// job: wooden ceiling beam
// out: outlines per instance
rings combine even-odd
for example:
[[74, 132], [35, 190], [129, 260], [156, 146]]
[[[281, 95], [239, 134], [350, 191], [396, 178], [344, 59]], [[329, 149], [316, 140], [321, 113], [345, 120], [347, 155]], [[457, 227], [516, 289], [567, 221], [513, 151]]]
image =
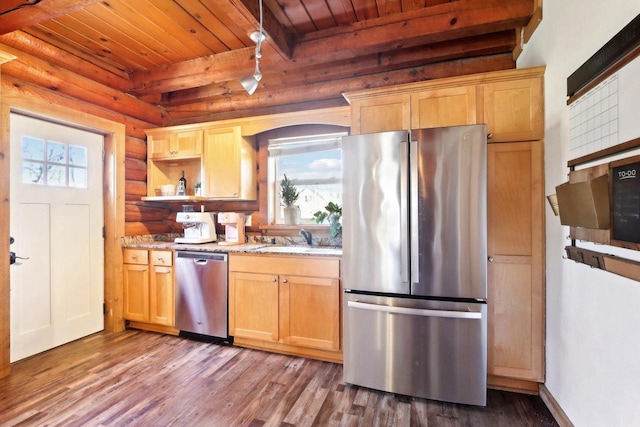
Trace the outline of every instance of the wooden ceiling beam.
[[94, 58], [82, 58], [79, 52], [72, 50], [63, 50], [49, 43], [43, 43], [40, 39], [22, 31], [15, 31], [7, 34], [0, 35], [0, 43], [7, 45], [19, 51], [24, 52], [44, 60], [52, 64], [91, 79], [115, 89], [123, 92], [127, 91], [130, 85], [129, 76], [118, 70], [107, 66], [107, 64], [97, 65], [101, 63]]
[[356, 51], [359, 55], [395, 49], [441, 42], [449, 40], [497, 32], [521, 27], [529, 22], [532, 14], [532, 0], [462, 0], [450, 3], [394, 16], [356, 23], [346, 30], [339, 27], [316, 33], [298, 39], [293, 54], [293, 59], [299, 62], [314, 62], [321, 52], [324, 62], [352, 58]]
[[[20, 29], [35, 25], [53, 18], [68, 14], [99, 2], [101, 0], [42, 0], [41, 2], [30, 5], [33, 1], [24, 0], [18, 3], [26, 5], [4, 14], [0, 15], [0, 34], [5, 34]], [[5, 11], [9, 8], [2, 8]]]
[[[515, 33], [510, 30], [485, 36], [470, 38], [441, 43], [425, 47], [417, 47], [370, 55], [359, 58], [357, 62], [351, 61], [343, 61], [298, 69], [294, 72], [270, 72], [264, 73], [259, 90], [273, 91], [283, 87], [299, 86], [323, 81], [340, 79], [389, 71], [399, 68], [408, 68], [422, 66], [432, 63], [461, 58], [511, 52], [515, 45]], [[189, 104], [215, 96], [226, 96], [237, 90], [242, 90], [239, 84], [233, 84], [228, 81], [216, 84], [164, 94], [160, 105], [167, 107]]]
[[214, 115], [242, 111], [249, 115], [251, 110], [267, 106], [274, 107], [290, 104], [302, 103], [311, 100], [318, 101], [342, 98], [342, 93], [347, 92], [454, 76], [487, 72], [515, 68], [515, 64], [510, 53], [505, 54], [453, 60], [410, 69], [391, 71], [374, 75], [361, 76], [294, 87], [286, 87], [271, 91], [256, 91], [253, 95], [241, 94], [215, 97], [205, 101], [174, 107], [166, 109], [174, 124], [182, 118], [193, 122], [210, 120]]
[[81, 76], [67, 70], [51, 64], [46, 61], [4, 45], [0, 44], [0, 50], [16, 56], [15, 60], [3, 64], [2, 69], [3, 77], [10, 76], [30, 84], [44, 88], [97, 106], [108, 110], [115, 111], [146, 122], [159, 126], [166, 124], [168, 117], [165, 113], [164, 109], [151, 105], [132, 96], [102, 84], [92, 79]]
[[[401, 20], [395, 19], [389, 24], [377, 25], [385, 19], [362, 22], [340, 29], [339, 33], [332, 31], [318, 32], [331, 35], [325, 37], [310, 37], [300, 39], [294, 48], [291, 61], [283, 61], [273, 49], [265, 49], [261, 63], [264, 72], [292, 70], [342, 60], [349, 60], [363, 55], [388, 51], [512, 29], [526, 25], [532, 14], [532, 0], [461, 0], [454, 2], [422, 9], [422, 16], [419, 10], [400, 15], [411, 19]], [[253, 48], [247, 48], [168, 65], [151, 70], [139, 71], [132, 75], [132, 94], [141, 95], [157, 92], [170, 92], [238, 79], [253, 68]], [[434, 13], [435, 8], [442, 13]]]
[[[263, 31], [267, 37], [266, 43], [269, 43], [279, 55], [283, 59], [290, 60], [293, 47], [293, 37], [285, 31], [284, 27], [279, 22], [270, 9], [263, 5]], [[259, 0], [239, 0], [235, 5], [239, 13], [253, 21], [255, 25], [259, 28], [260, 16]]]

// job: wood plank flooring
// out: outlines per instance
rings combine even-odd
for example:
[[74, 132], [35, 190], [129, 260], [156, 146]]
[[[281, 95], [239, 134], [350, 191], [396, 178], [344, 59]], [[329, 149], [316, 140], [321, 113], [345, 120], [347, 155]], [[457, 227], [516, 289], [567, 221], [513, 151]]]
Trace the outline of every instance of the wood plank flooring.
[[329, 426], [553, 426], [557, 425], [539, 397], [489, 390], [487, 408], [450, 404], [374, 391], [345, 384], [342, 380], [342, 365], [133, 330], [120, 333], [99, 333], [13, 364], [11, 376], [0, 379], [0, 426]]

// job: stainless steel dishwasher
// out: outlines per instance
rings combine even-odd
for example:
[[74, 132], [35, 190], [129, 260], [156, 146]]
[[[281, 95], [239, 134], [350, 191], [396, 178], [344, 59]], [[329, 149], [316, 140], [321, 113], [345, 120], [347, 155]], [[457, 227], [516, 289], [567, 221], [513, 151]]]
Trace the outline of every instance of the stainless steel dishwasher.
[[197, 252], [177, 251], [175, 263], [176, 284], [175, 307], [175, 328], [181, 331], [220, 338], [228, 340], [228, 254]]

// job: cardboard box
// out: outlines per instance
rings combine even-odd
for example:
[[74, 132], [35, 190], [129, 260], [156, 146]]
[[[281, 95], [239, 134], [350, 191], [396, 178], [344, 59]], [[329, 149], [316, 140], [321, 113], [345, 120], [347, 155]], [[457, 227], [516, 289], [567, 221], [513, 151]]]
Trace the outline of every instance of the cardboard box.
[[577, 183], [565, 183], [556, 187], [556, 192], [558, 203], [561, 224], [578, 227], [582, 227], [596, 229], [609, 229], [610, 223], [609, 184], [608, 175], [603, 175], [589, 181]]

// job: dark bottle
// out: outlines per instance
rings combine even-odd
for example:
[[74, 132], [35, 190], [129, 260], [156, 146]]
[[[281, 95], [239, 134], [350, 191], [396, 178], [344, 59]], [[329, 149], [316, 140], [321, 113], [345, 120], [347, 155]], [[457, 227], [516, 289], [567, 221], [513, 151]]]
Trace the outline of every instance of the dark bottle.
[[181, 171], [181, 177], [178, 182], [177, 190], [176, 194], [179, 196], [184, 196], [188, 193], [186, 193], [187, 183], [186, 179], [184, 175], [184, 171]]

